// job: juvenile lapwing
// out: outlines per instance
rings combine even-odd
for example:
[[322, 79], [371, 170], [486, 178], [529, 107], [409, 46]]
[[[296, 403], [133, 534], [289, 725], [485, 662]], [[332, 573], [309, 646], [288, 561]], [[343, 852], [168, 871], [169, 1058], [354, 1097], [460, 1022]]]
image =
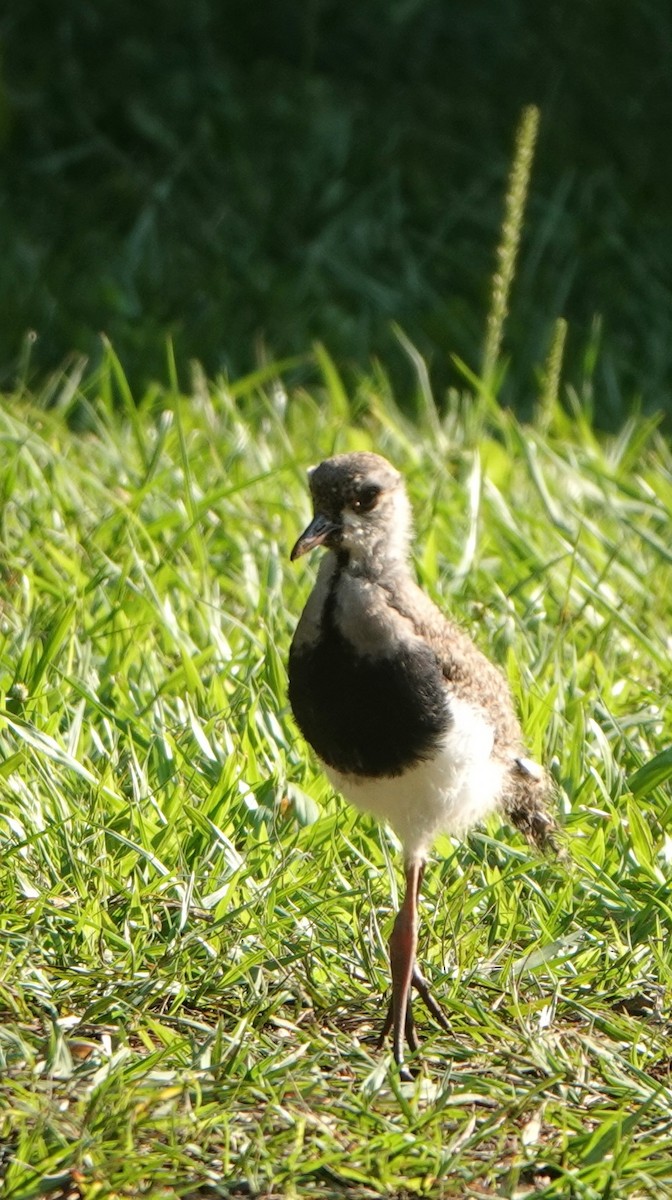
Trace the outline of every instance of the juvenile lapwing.
[[547, 808], [549, 786], [544, 772], [525, 757], [521, 730], [506, 680], [458, 626], [446, 618], [414, 581], [409, 562], [411, 511], [402, 477], [384, 458], [372, 453], [348, 453], [329, 458], [309, 473], [314, 517], [291, 550], [292, 561], [320, 545], [327, 550], [293, 638], [289, 659], [289, 698], [296, 721], [335, 788], [357, 807], [390, 824], [403, 845], [406, 889], [389, 942], [393, 994], [379, 1044], [392, 1028], [394, 1057], [404, 1077], [404, 1037], [413, 1051], [417, 1048], [410, 999], [413, 986], [444, 1029], [450, 1027], [416, 962], [419, 895], [429, 849], [438, 833], [461, 834], [497, 807], [536, 845], [553, 848], [555, 824]]

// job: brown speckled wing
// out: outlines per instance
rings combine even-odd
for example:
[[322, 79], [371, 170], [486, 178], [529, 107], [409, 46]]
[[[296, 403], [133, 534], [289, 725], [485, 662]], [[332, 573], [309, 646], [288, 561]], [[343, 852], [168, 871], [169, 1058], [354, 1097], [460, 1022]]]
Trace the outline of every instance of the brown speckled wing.
[[528, 840], [543, 850], [558, 851], [558, 827], [548, 808], [551, 791], [550, 781], [543, 769], [525, 757], [523, 737], [507, 681], [499, 669], [489, 661], [462, 629], [444, 616], [434, 603], [410, 579], [388, 593], [388, 603], [411, 622], [415, 632], [431, 646], [440, 661], [448, 693], [480, 708], [493, 726], [495, 740], [494, 755], [509, 766], [501, 802], [506, 815]]

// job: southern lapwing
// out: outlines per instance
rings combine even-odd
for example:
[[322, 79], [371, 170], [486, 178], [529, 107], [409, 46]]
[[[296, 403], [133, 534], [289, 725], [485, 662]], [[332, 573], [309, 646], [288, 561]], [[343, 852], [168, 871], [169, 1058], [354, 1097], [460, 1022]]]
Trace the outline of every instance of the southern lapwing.
[[428, 853], [438, 833], [461, 834], [497, 807], [533, 842], [543, 848], [555, 847], [555, 823], [547, 808], [549, 789], [546, 774], [525, 756], [521, 730], [505, 678], [456, 624], [446, 618], [414, 581], [409, 563], [411, 512], [402, 476], [383, 458], [373, 453], [348, 453], [329, 458], [309, 473], [315, 515], [290, 552], [292, 561], [320, 545], [327, 550], [294, 636], [289, 657], [289, 700], [298, 725], [335, 788], [355, 806], [390, 824], [403, 845], [406, 891], [390, 937], [392, 997], [380, 1044], [392, 1028], [394, 1057], [404, 1078], [411, 1077], [404, 1063], [404, 1038], [412, 1051], [418, 1047], [409, 998], [413, 986], [444, 1029], [450, 1027], [416, 962], [418, 900]]

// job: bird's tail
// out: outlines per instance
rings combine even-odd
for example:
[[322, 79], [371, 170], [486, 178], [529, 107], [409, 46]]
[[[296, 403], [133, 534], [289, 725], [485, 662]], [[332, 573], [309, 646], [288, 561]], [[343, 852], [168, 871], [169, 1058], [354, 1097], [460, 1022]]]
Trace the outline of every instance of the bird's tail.
[[516, 828], [520, 830], [530, 843], [543, 852], [561, 856], [565, 853], [561, 844], [559, 827], [550, 807], [552, 799], [552, 789], [550, 781], [543, 769], [529, 759], [519, 757], [514, 760], [503, 798], [503, 807], [507, 817]]

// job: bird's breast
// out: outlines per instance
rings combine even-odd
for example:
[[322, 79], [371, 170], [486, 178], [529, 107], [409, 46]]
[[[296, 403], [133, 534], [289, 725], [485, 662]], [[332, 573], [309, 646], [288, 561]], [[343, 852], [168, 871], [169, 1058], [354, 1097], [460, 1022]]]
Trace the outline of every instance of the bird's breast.
[[359, 637], [355, 643], [345, 635], [335, 619], [335, 605], [325, 605], [318, 639], [294, 642], [289, 656], [289, 697], [296, 721], [305, 737], [325, 764], [341, 772], [372, 777], [395, 776], [432, 755], [450, 723], [445, 684], [434, 650], [419, 639], [375, 640], [375, 653], [367, 653], [366, 640]]

